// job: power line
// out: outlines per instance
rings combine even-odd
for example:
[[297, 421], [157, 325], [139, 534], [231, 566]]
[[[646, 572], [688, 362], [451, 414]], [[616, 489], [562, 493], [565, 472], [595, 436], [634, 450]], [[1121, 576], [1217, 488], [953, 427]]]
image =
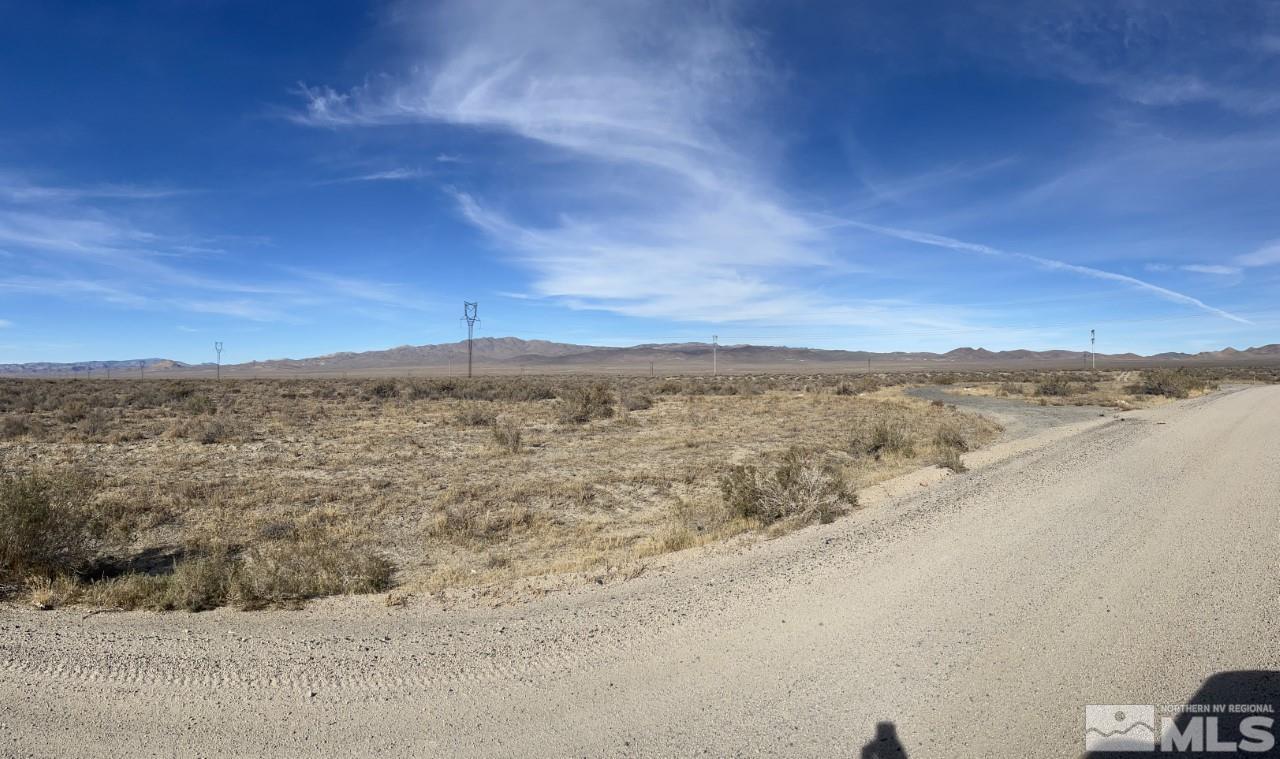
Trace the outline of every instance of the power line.
[[468, 344], [468, 355], [467, 374], [468, 378], [472, 378], [473, 366], [473, 337], [474, 327], [478, 321], [478, 302], [470, 302], [464, 301], [464, 315], [463, 319], [467, 322], [468, 334], [467, 342]]

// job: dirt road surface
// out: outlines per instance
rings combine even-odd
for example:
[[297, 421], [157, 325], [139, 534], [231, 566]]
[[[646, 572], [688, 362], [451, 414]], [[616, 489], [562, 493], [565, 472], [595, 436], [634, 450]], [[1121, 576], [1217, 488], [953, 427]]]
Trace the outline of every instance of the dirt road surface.
[[944, 386], [926, 386], [906, 389], [905, 393], [909, 396], [924, 400], [945, 402], [966, 411], [979, 413], [999, 422], [1005, 429], [1000, 439], [1009, 440], [1030, 437], [1054, 427], [1114, 414], [1117, 410], [1096, 406], [1068, 406], [1049, 405], [1041, 406], [1031, 401], [987, 396], [967, 395], [953, 392]]
[[[847, 518], [743, 549], [672, 561], [626, 583], [551, 595], [529, 603], [489, 609], [425, 602], [387, 609], [378, 598], [334, 600], [300, 612], [168, 614], [0, 609], [0, 754], [16, 756], [858, 756], [876, 735], [892, 732], [910, 757], [1080, 755], [1086, 704], [1183, 704], [1209, 676], [1222, 671], [1280, 667], [1280, 386], [1253, 388], [1082, 423], [1053, 441], [1027, 439], [1002, 454], [970, 454], [974, 470], [868, 507]], [[889, 755], [894, 741], [883, 741], [865, 755]]]

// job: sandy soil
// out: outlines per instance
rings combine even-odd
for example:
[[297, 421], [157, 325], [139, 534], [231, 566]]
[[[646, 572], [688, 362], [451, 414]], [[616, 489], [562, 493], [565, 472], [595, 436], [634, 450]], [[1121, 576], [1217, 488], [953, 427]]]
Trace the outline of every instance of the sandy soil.
[[1094, 418], [967, 455], [968, 475], [904, 477], [868, 510], [733, 553], [722, 549], [697, 561], [671, 560], [624, 584], [570, 591], [507, 608], [444, 608], [428, 602], [388, 609], [375, 597], [335, 599], [298, 612], [169, 614], [0, 609], [0, 752], [10, 756], [444, 756], [855, 756], [887, 721], [910, 756], [1075, 756], [1082, 751], [1082, 707], [1092, 703], [1183, 703], [1207, 677], [1229, 669], [1280, 669], [1280, 550], [1280, 386], [1213, 395], [1151, 410]]

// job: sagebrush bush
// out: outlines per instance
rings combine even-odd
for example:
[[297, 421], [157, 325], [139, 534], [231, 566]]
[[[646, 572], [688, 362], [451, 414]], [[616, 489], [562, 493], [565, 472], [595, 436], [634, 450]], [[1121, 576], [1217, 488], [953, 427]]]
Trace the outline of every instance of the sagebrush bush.
[[322, 533], [313, 532], [293, 541], [261, 544], [251, 548], [240, 557], [228, 591], [228, 600], [242, 608], [259, 608], [270, 606], [296, 605], [307, 599], [331, 595], [379, 592], [390, 587], [394, 566], [383, 557], [366, 550], [344, 544]]
[[888, 454], [896, 454], [904, 456], [913, 456], [915, 452], [915, 444], [908, 432], [901, 424], [886, 420], [879, 420], [870, 428], [858, 428], [851, 436], [849, 443], [849, 451], [855, 455], [879, 457]]
[[652, 400], [648, 395], [641, 393], [627, 393], [623, 399], [622, 406], [628, 411], [633, 411], [646, 410], [652, 408], [653, 404]]
[[89, 407], [87, 401], [82, 398], [74, 397], [64, 401], [58, 412], [58, 419], [65, 424], [72, 424], [81, 420], [89, 413]]
[[940, 467], [948, 469], [956, 473], [962, 473], [968, 470], [961, 457], [961, 449], [953, 447], [944, 447], [939, 449], [938, 455], [935, 464]]
[[206, 395], [193, 394], [186, 399], [185, 404], [186, 411], [193, 416], [206, 415], [214, 414], [217, 410], [217, 406], [215, 402]]
[[93, 408], [80, 423], [80, 431], [87, 437], [91, 439], [100, 439], [110, 431], [112, 416], [106, 411], [99, 408]]
[[969, 451], [969, 445], [958, 425], [950, 423], [944, 423], [935, 430], [934, 437], [934, 444], [937, 448], [945, 450], [949, 449], [961, 452]]
[[11, 581], [34, 575], [50, 577], [79, 570], [88, 559], [92, 534], [83, 506], [88, 489], [83, 479], [74, 475], [37, 475], [21, 474], [0, 476], [0, 580]]
[[881, 388], [881, 383], [876, 379], [872, 377], [861, 377], [851, 381], [841, 381], [836, 384], [833, 391], [836, 395], [849, 396], [860, 395], [864, 393], [873, 392]]
[[80, 597], [96, 605], [128, 609], [203, 611], [229, 605], [245, 609], [300, 606], [307, 599], [337, 594], [378, 592], [391, 586], [393, 564], [375, 553], [347, 545], [318, 529], [300, 530], [289, 539], [259, 543], [237, 554], [225, 547], [217, 547], [177, 560], [169, 573], [150, 574], [132, 573], [86, 585]]
[[606, 382], [591, 382], [568, 388], [561, 397], [560, 420], [565, 423], [581, 424], [596, 419], [610, 418], [615, 415], [614, 392]]
[[819, 454], [794, 448], [788, 450], [774, 466], [764, 471], [754, 466], [735, 466], [721, 478], [721, 491], [727, 507], [737, 515], [769, 524], [783, 520], [794, 520], [800, 523], [820, 522], [827, 523], [857, 505], [856, 494], [848, 490], [843, 478], [837, 468], [821, 460]]
[[381, 380], [369, 384], [366, 389], [366, 398], [376, 400], [385, 400], [394, 398], [399, 395], [399, 385], [393, 380]]
[[1144, 371], [1139, 381], [1128, 388], [1130, 392], [1137, 394], [1154, 395], [1160, 395], [1172, 398], [1187, 398], [1191, 392], [1205, 390], [1208, 386], [1208, 382], [1201, 378], [1190, 374], [1182, 370], [1164, 369]]
[[495, 442], [500, 449], [508, 453], [519, 453], [522, 446], [522, 430], [517, 420], [506, 416], [500, 416], [493, 422], [492, 431]]
[[1072, 391], [1072, 384], [1070, 380], [1066, 375], [1059, 374], [1055, 374], [1038, 381], [1035, 387], [1035, 395], [1043, 397], [1061, 397], [1071, 395]]
[[225, 413], [212, 416], [196, 417], [176, 422], [166, 431], [166, 437], [190, 439], [205, 445], [238, 441], [244, 437], [244, 431], [240, 422]]
[[0, 439], [6, 440], [10, 440], [26, 436], [33, 433], [35, 429], [27, 415], [11, 414], [0, 418]]
[[496, 418], [496, 411], [488, 405], [480, 403], [465, 403], [460, 405], [454, 415], [454, 421], [458, 426], [467, 427], [482, 427], [494, 425]]
[[1006, 395], [1024, 395], [1025, 391], [1024, 387], [1021, 383], [1011, 382], [1004, 382], [999, 387], [999, 393]]

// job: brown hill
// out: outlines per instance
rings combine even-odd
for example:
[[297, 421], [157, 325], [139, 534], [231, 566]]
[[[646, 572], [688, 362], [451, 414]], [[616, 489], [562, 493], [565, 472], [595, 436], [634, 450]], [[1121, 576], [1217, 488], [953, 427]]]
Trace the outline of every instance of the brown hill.
[[[941, 354], [928, 352], [877, 352], [752, 345], [713, 345], [701, 342], [648, 344], [625, 347], [592, 346], [508, 337], [475, 339], [474, 363], [483, 372], [549, 371], [576, 372], [607, 371], [646, 372], [653, 368], [667, 373], [708, 370], [714, 353], [717, 364], [724, 371], [830, 371], [862, 369], [869, 364], [876, 369], [1072, 368], [1083, 366], [1085, 352], [1064, 350], [1021, 350], [993, 351], [965, 346]], [[466, 341], [452, 343], [397, 347], [384, 350], [338, 353], [302, 359], [279, 359], [224, 366], [223, 374], [278, 376], [345, 373], [382, 374], [421, 368], [429, 373], [457, 373], [464, 370], [467, 358]], [[143, 364], [148, 376], [202, 376], [213, 372], [212, 364], [189, 365], [166, 359], [131, 361], [14, 364], [0, 365], [0, 376], [105, 376], [108, 366], [119, 377]], [[1274, 363], [1280, 361], [1280, 343], [1239, 350], [1231, 348], [1194, 354], [1171, 352], [1142, 356], [1131, 353], [1097, 355], [1098, 367], [1231, 363]]]

